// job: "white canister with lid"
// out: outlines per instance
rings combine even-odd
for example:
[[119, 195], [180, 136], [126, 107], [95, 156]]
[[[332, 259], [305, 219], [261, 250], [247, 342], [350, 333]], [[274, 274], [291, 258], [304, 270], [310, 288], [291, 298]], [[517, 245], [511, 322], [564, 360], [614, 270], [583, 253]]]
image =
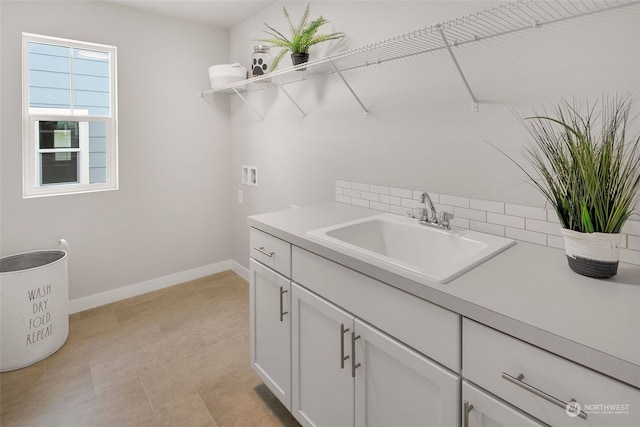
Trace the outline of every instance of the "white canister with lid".
[[247, 71], [245, 67], [238, 63], [232, 64], [222, 64], [209, 67], [209, 75], [211, 88], [214, 88], [227, 85], [246, 79], [247, 75]]

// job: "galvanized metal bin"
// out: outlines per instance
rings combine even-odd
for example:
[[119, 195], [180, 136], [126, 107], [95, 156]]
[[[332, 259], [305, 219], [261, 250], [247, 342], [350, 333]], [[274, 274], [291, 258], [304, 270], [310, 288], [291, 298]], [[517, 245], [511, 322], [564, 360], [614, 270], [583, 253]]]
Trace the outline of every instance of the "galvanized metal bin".
[[68, 336], [68, 269], [67, 265], [68, 255], [66, 251], [57, 249], [22, 253], [0, 258], [0, 372], [23, 368], [39, 361], [54, 353], [65, 343]]

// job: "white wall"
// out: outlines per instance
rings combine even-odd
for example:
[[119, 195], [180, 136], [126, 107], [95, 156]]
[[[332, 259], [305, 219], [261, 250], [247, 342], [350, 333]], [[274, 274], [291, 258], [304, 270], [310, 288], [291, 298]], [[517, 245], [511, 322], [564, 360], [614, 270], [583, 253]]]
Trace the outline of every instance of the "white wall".
[[[72, 251], [69, 263], [71, 300], [230, 259], [229, 203], [230, 193], [228, 100], [199, 98], [199, 91], [208, 87], [207, 66], [228, 61], [228, 31], [141, 12], [121, 6], [100, 2], [2, 1], [1, 5], [1, 109], [2, 124], [1, 133], [1, 251], [3, 255], [28, 250], [55, 247], [59, 238], [67, 238]], [[120, 190], [115, 191], [23, 200], [21, 190], [21, 32], [28, 32], [113, 45], [118, 47], [119, 141]]]
[[[336, 76], [287, 86], [309, 116], [304, 120], [292, 104], [274, 89], [249, 94], [247, 98], [268, 115], [262, 121], [236, 98], [231, 102], [233, 235], [233, 259], [246, 266], [248, 260], [247, 215], [334, 199], [334, 179], [422, 189], [442, 193], [538, 206], [544, 205], [542, 198], [526, 183], [518, 169], [486, 143], [491, 142], [517, 158], [528, 137], [513, 113], [524, 115], [565, 98], [599, 99], [603, 94], [630, 92], [640, 98], [640, 54], [640, 9], [636, 6], [513, 34], [456, 48], [455, 53], [480, 103], [478, 112], [471, 112], [471, 102], [449, 57], [444, 51], [345, 74], [371, 113], [367, 119]], [[331, 21], [326, 30], [345, 31], [350, 38], [341, 49], [353, 48], [494, 6], [497, 2], [317, 1], [311, 3], [311, 18], [321, 14]], [[307, 2], [283, 2], [232, 28], [230, 35], [230, 60], [247, 63], [256, 38], [263, 38], [264, 22], [286, 30], [281, 8], [285, 4], [295, 21]], [[258, 189], [240, 185], [241, 164], [258, 165], [260, 181]], [[329, 45], [313, 47], [310, 55], [322, 56], [331, 50]], [[236, 202], [237, 190], [244, 190], [244, 205]]]

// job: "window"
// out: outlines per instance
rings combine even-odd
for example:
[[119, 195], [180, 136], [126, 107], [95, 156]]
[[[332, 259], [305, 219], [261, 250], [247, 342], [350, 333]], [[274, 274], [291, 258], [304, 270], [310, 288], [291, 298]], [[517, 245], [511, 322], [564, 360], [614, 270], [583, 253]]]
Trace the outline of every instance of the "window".
[[32, 197], [118, 189], [116, 89], [116, 47], [23, 33], [23, 197]]

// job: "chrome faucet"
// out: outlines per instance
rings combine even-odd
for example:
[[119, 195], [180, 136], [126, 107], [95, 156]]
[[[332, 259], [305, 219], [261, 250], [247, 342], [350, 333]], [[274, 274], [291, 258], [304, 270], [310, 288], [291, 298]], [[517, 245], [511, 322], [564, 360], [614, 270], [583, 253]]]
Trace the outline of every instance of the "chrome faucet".
[[[437, 218], [437, 212], [435, 207], [428, 193], [427, 192], [423, 192], [420, 199], [420, 203], [425, 205], [425, 207], [421, 209], [420, 213], [420, 217], [419, 219], [421, 223], [427, 222], [431, 222]], [[426, 208], [428, 203], [429, 210]]]
[[420, 202], [424, 207], [420, 209], [419, 223], [423, 225], [432, 226], [449, 230], [451, 229], [450, 220], [453, 219], [453, 214], [448, 212], [442, 212], [439, 216], [434, 205], [428, 193], [424, 191], [421, 195]]

